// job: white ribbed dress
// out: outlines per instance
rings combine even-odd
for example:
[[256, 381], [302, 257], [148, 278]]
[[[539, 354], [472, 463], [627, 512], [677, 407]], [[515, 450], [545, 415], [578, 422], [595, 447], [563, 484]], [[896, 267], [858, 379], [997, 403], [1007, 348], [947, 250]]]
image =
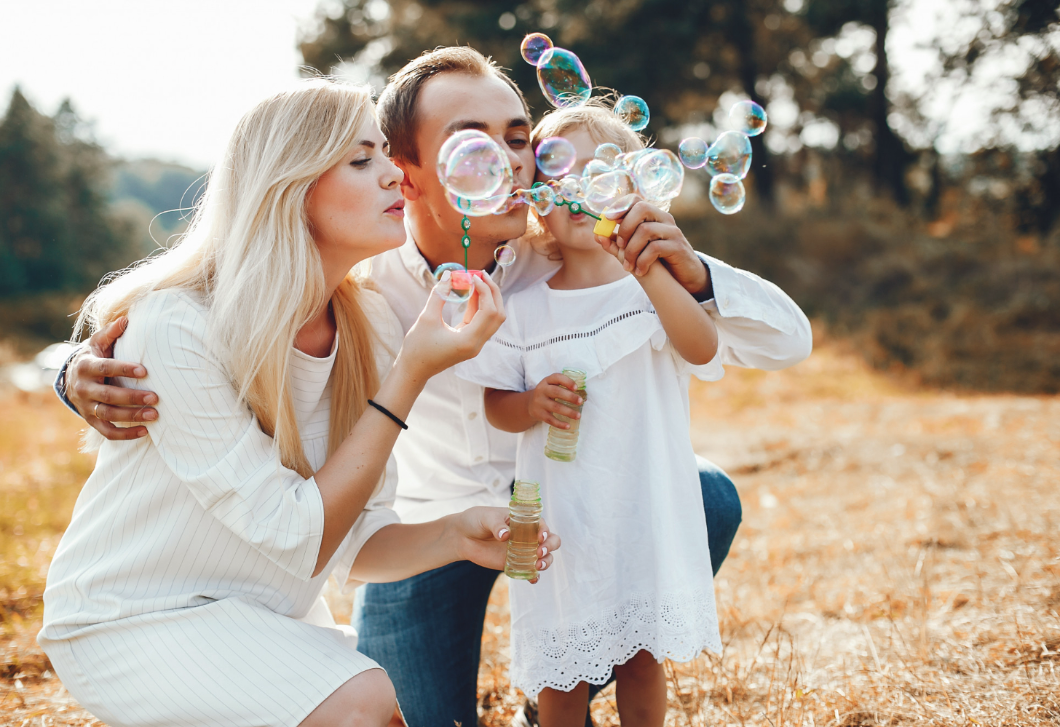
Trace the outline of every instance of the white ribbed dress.
[[[148, 377], [122, 384], [158, 392], [159, 420], [147, 425], [149, 436], [135, 441], [104, 443], [51, 565], [45, 595], [44, 627], [38, 638], [67, 689], [90, 712], [111, 725], [297, 725], [333, 691], [356, 674], [379, 666], [355, 650], [355, 641], [339, 630], [301, 622], [314, 607], [331, 572], [344, 584], [359, 548], [381, 527], [399, 521], [391, 506], [397, 472], [392, 457], [372, 499], [325, 570], [313, 578], [325, 517], [317, 484], [282, 466], [270, 438], [261, 432], [247, 406], [239, 404], [229, 378], [205, 345], [206, 311], [196, 295], [185, 292], [163, 291], [151, 295], [132, 308], [129, 328], [117, 343], [115, 357], [144, 363]], [[316, 470], [326, 459], [334, 353], [318, 360], [293, 349], [290, 360], [293, 392], [306, 455]], [[384, 377], [402, 338], [399, 325], [381, 295], [365, 292], [366, 311], [383, 341], [376, 359]]]
[[695, 457], [689, 438], [689, 377], [712, 381], [724, 376], [720, 355], [703, 366], [691, 366], [674, 351], [652, 303], [634, 277], [630, 274], [613, 283], [580, 290], [553, 290], [541, 282], [506, 299], [507, 320], [476, 358], [458, 365], [456, 375], [483, 386], [510, 391], [528, 391], [549, 375], [568, 367], [585, 371], [587, 397], [582, 414], [575, 461], [558, 463], [543, 456], [549, 426], [540, 422], [519, 435], [515, 477], [540, 483], [544, 519], [564, 540], [546, 577], [532, 587], [524, 581], [511, 581], [511, 683], [531, 696], [547, 687], [570, 692], [580, 681], [603, 684], [615, 667], [644, 649], [658, 660], [692, 661], [703, 649], [721, 651], [702, 495]]

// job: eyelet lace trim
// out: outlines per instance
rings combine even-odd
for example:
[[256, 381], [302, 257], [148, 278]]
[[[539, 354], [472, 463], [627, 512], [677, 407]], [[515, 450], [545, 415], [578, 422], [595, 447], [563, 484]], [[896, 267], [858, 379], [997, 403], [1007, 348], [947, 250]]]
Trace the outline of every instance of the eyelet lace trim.
[[560, 629], [544, 629], [513, 634], [511, 682], [529, 696], [536, 696], [545, 686], [568, 692], [580, 681], [603, 685], [614, 666], [625, 662], [640, 650], [647, 650], [658, 660], [667, 658], [680, 662], [692, 661], [705, 649], [720, 653], [721, 649], [713, 588], [666, 593], [661, 595], [642, 593], [635, 594], [621, 605], [594, 618]]
[[525, 352], [537, 350], [548, 346], [567, 341], [594, 337], [609, 327], [631, 317], [644, 314], [655, 315], [655, 309], [639, 309], [625, 312], [606, 321], [593, 330], [560, 335], [535, 343], [524, 346], [513, 342], [496, 337], [491, 340], [498, 344], [513, 349]]

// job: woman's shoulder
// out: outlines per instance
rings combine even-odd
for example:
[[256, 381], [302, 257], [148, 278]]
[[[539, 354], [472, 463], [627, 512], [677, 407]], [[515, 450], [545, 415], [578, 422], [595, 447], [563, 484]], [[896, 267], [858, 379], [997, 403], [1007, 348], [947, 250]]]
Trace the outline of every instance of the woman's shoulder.
[[128, 314], [129, 324], [125, 335], [157, 335], [180, 330], [186, 332], [205, 332], [208, 318], [208, 308], [203, 296], [200, 292], [191, 289], [167, 288], [150, 292], [132, 305]]

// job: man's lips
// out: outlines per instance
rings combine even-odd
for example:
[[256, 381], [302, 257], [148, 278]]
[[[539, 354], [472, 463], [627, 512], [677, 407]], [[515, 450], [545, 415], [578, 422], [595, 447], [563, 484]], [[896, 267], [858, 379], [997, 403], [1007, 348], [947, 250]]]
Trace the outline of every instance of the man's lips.
[[385, 210], [384, 214], [393, 214], [403, 216], [404, 212], [403, 211], [405, 204], [404, 198], [395, 203]]

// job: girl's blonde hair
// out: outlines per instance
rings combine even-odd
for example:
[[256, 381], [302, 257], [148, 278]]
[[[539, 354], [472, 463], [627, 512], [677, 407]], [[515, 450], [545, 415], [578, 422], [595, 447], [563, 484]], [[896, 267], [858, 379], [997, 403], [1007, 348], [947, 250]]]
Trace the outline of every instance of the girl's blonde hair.
[[[240, 400], [248, 403], [263, 431], [273, 437], [284, 465], [309, 478], [313, 473], [303, 449], [291, 393], [288, 360], [297, 332], [328, 302], [322, 262], [310, 230], [306, 209], [306, 197], [319, 177], [343, 159], [375, 117], [369, 89], [351, 86], [319, 77], [263, 101], [242, 118], [228, 143], [222, 162], [214, 168], [191, 225], [178, 244], [119, 273], [89, 296], [77, 317], [75, 337], [86, 328], [95, 331], [127, 313], [137, 301], [160, 289], [183, 289], [198, 292], [208, 309], [208, 341], [237, 389]], [[329, 431], [329, 455], [341, 444], [378, 388], [372, 329], [360, 302], [365, 282], [351, 271], [329, 298], [338, 330]]]
[[[531, 144], [534, 150], [547, 138], [563, 135], [578, 129], [584, 129], [597, 145], [608, 143], [616, 144], [623, 152], [631, 152], [645, 148], [646, 144], [644, 137], [634, 131], [613, 112], [613, 101], [608, 97], [594, 97], [583, 106], [558, 109], [544, 116], [533, 129], [531, 136]], [[530, 217], [526, 239], [536, 251], [552, 259], [560, 259], [556, 241], [535, 212]]]

